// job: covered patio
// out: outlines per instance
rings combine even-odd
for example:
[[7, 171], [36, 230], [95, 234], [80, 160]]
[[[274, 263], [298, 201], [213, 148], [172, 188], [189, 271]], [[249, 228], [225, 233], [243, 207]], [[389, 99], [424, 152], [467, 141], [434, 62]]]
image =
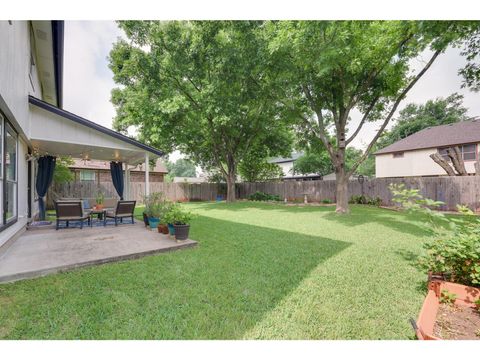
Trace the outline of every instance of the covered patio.
[[136, 258], [195, 246], [197, 242], [190, 240], [178, 242], [168, 236], [146, 229], [142, 223], [137, 222], [133, 225], [126, 224], [116, 227], [97, 227], [80, 229], [74, 228], [56, 231], [53, 226], [48, 229], [29, 229], [16, 240], [4, 254], [0, 254], [0, 283], [9, 282], [38, 277], [53, 273], [61, 272], [77, 268]]
[[[163, 155], [161, 151], [122, 134], [65, 110], [52, 105], [30, 95], [29, 100], [32, 119], [31, 123], [30, 136], [33, 149], [33, 158], [37, 158], [44, 156], [69, 156], [76, 159], [91, 160], [100, 160], [112, 163], [124, 171], [120, 179], [122, 183], [121, 190], [116, 186], [118, 197], [130, 201], [130, 170], [141, 164], [148, 164]], [[149, 177], [150, 167], [145, 165], [145, 195], [149, 195], [150, 190]], [[96, 197], [92, 193], [90, 197]]]
[[[88, 160], [92, 159], [110, 162], [112, 179], [117, 193], [112, 200], [116, 203], [119, 199], [130, 200], [130, 169], [140, 164], [147, 163], [163, 155], [159, 150], [36, 98], [29, 96], [31, 120], [30, 133], [31, 149], [27, 159], [30, 170], [28, 192], [29, 225], [24, 233], [20, 233], [0, 248], [0, 283], [36, 277], [81, 267], [129, 259], [194, 246], [197, 242], [189, 240], [178, 242], [173, 238], [145, 228], [142, 221], [131, 221], [120, 223], [116, 226], [102, 222], [105, 226], [82, 227], [55, 229], [55, 224], [32, 226], [32, 223], [43, 206], [42, 202], [51, 181], [56, 158], [67, 155], [75, 158]], [[145, 195], [149, 195], [149, 166], [145, 166]], [[88, 197], [96, 197], [95, 193]]]

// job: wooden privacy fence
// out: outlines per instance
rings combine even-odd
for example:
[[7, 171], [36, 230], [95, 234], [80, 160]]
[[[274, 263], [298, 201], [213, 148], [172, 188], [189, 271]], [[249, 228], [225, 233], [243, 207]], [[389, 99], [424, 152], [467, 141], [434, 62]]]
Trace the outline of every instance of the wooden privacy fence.
[[[379, 178], [364, 181], [362, 185], [358, 180], [351, 180], [348, 187], [349, 195], [363, 195], [375, 198], [379, 197], [384, 205], [393, 205], [391, 200], [392, 196], [389, 190], [389, 185], [393, 183], [404, 183], [406, 187], [419, 189], [423, 196], [436, 200], [445, 202], [444, 210], [455, 210], [457, 204], [464, 204], [473, 209], [480, 208], [480, 176], [450, 177], [437, 177]], [[279, 195], [281, 199], [287, 199], [291, 201], [302, 201], [306, 193], [309, 202], [318, 202], [327, 199], [335, 202], [335, 180], [319, 180], [317, 181], [296, 181], [249, 183], [240, 183], [236, 185], [236, 194], [238, 199], [244, 199], [255, 192], [260, 191], [271, 194]], [[226, 185], [211, 183], [192, 184], [184, 183], [150, 183], [150, 192], [163, 192], [168, 199], [175, 201], [214, 201], [219, 195], [225, 198], [226, 194]], [[49, 190], [47, 204], [51, 209], [54, 199], [61, 197], [70, 197], [74, 198], [93, 197], [101, 190], [107, 197], [117, 197], [112, 183], [94, 183], [84, 181], [58, 185], [54, 184]], [[145, 184], [141, 182], [132, 182], [130, 194], [132, 199], [142, 202], [144, 194]]]

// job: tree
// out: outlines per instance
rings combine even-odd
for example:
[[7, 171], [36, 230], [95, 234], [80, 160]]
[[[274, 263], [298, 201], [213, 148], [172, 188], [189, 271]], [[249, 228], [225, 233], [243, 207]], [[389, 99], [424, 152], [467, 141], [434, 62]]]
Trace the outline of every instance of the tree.
[[424, 104], [419, 104], [411, 103], [399, 112], [398, 118], [394, 120], [395, 124], [390, 130], [385, 132], [378, 140], [378, 148], [383, 148], [426, 128], [434, 126], [445, 125], [467, 120], [467, 115], [468, 109], [463, 106], [463, 96], [455, 93], [445, 98], [438, 98], [433, 100], [429, 100]]
[[179, 159], [175, 162], [166, 161], [166, 166], [169, 173], [168, 176], [173, 179], [175, 177], [196, 177], [196, 169], [195, 164], [190, 161], [186, 159]]
[[[308, 152], [295, 161], [294, 168], [295, 173], [302, 174], [304, 175], [313, 173], [324, 176], [335, 171], [334, 166], [328, 153], [325, 149], [318, 153]], [[348, 147], [345, 152], [345, 164], [347, 171], [351, 170], [358, 160], [363, 154], [362, 150], [352, 147]], [[371, 176], [371, 169], [358, 167], [355, 173], [361, 175]]]
[[317, 153], [307, 152], [296, 160], [294, 163], [294, 173], [297, 174], [307, 175], [308, 174], [316, 174], [324, 176], [330, 173], [334, 170], [330, 157], [326, 151], [321, 151], [323, 152]]
[[[284, 86], [276, 90], [283, 96], [283, 103], [297, 114], [299, 132], [308, 132], [322, 141], [334, 166], [336, 175], [336, 210], [339, 214], [348, 212], [348, 179], [368, 156], [375, 144], [395, 113], [400, 103], [446, 48], [452, 43], [457, 44], [469, 33], [472, 24], [460, 22], [404, 21], [286, 21], [282, 22], [270, 22], [268, 26], [271, 52], [276, 56], [284, 58]], [[380, 126], [364, 152], [349, 171], [346, 167], [346, 148], [356, 137], [366, 122], [380, 121]], [[411, 60], [426, 50], [430, 51], [429, 58], [417, 73], [411, 74]], [[354, 108], [362, 114], [357, 127], [352, 127], [350, 113]]]
[[110, 67], [114, 74], [114, 80], [122, 86], [112, 91], [112, 100], [117, 112], [113, 127], [122, 132], [132, 125], [136, 127], [141, 140], [158, 147], [167, 152], [177, 149], [204, 168], [218, 168], [227, 182], [227, 201], [235, 201], [234, 187], [239, 165], [252, 148], [260, 144], [267, 146], [272, 153], [282, 149], [288, 140], [288, 126], [280, 104], [270, 96], [277, 69], [269, 54], [260, 21], [191, 21], [187, 22], [133, 21], [120, 21], [119, 25], [126, 33], [128, 41], [118, 40], [110, 54]]
[[72, 166], [74, 163], [73, 159], [69, 156], [61, 156], [57, 158], [53, 176], [53, 181], [58, 184], [66, 183], [70, 182], [74, 180], [74, 173], [70, 170], [69, 166]]
[[258, 182], [262, 181], [275, 180], [283, 177], [284, 173], [279, 165], [274, 163], [269, 163], [267, 159], [247, 156], [242, 161], [239, 166], [239, 173], [243, 181], [250, 182]]

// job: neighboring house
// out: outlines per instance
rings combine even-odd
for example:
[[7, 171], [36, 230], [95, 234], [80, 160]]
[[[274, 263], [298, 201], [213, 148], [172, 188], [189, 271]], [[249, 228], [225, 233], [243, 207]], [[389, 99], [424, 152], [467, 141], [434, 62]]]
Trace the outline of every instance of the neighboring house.
[[436, 163], [430, 157], [431, 154], [438, 152], [443, 155], [446, 160], [450, 161], [445, 151], [450, 147], [457, 146], [460, 148], [467, 172], [471, 174], [475, 174], [474, 164], [478, 157], [480, 138], [480, 117], [472, 120], [446, 125], [438, 126], [427, 128], [398, 141], [391, 145], [374, 153], [376, 161], [376, 177], [398, 177], [421, 176], [439, 176], [446, 175], [445, 171]]
[[277, 164], [281, 168], [284, 175], [283, 180], [295, 180], [299, 181], [314, 180], [318, 180], [322, 179], [322, 176], [317, 174], [310, 174], [304, 175], [298, 174], [294, 174], [294, 164], [297, 159], [304, 155], [302, 152], [293, 152], [289, 158], [278, 157], [269, 159], [269, 162]]
[[[0, 21], [0, 145], [0, 216], [0, 254], [26, 227], [27, 223], [33, 220], [38, 212], [40, 203], [35, 184], [37, 179], [40, 189], [45, 188], [50, 173], [47, 166], [40, 167], [38, 159], [43, 159], [42, 163], [52, 164], [53, 158], [48, 156], [70, 156], [74, 158], [95, 159], [114, 163], [118, 171], [119, 165], [129, 164], [123, 178], [125, 183], [123, 195], [128, 200], [130, 193], [130, 167], [145, 163], [164, 155], [161, 151], [141, 143], [133, 139], [62, 109], [64, 26], [63, 21]], [[145, 173], [145, 193], [149, 195], [149, 168]], [[46, 176], [36, 176], [37, 172]]]
[[[90, 181], [98, 183], [111, 182], [110, 165], [108, 161], [92, 160], [74, 159], [74, 164], [68, 167], [74, 172], [76, 181]], [[168, 172], [161, 159], [158, 159], [154, 168], [150, 167], [150, 171], [149, 174], [151, 183], [156, 182], [164, 182], [164, 177]], [[145, 173], [144, 164], [140, 164], [136, 166], [129, 166], [130, 172], [130, 182], [145, 182]]]
[[174, 177], [173, 180], [174, 183], [203, 183], [207, 182], [207, 178], [205, 177]]

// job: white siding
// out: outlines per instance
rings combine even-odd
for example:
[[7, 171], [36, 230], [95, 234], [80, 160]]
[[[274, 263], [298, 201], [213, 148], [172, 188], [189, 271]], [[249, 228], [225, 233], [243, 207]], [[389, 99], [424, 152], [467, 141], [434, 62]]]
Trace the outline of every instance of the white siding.
[[[405, 151], [403, 157], [393, 157], [393, 154], [384, 154], [376, 155], [376, 177], [393, 177], [416, 176], [431, 176], [446, 175], [444, 170], [430, 158], [430, 154], [437, 152], [436, 148]], [[470, 173], [475, 173], [474, 161], [465, 161], [466, 170]]]
[[27, 21], [13, 21], [11, 26], [8, 21], [0, 21], [0, 108], [20, 133], [29, 134], [29, 118], [28, 95], [31, 94], [37, 97], [41, 98], [41, 92], [36, 71], [34, 67], [32, 77], [35, 89], [34, 90], [29, 79], [30, 67], [30, 55], [31, 51], [30, 42], [30, 23]]
[[[30, 43], [30, 23], [26, 21], [12, 21], [11, 25], [6, 21], [0, 21], [0, 108], [19, 134], [17, 157], [18, 181], [17, 185], [18, 193], [18, 205], [17, 209], [18, 219], [16, 223], [0, 232], [0, 247], [4, 244], [27, 224], [28, 218], [28, 168], [26, 158], [28, 151], [28, 146], [25, 140], [28, 136], [30, 131], [30, 116], [28, 100], [28, 94], [41, 98], [41, 89], [35, 67], [33, 69], [32, 82], [29, 77], [31, 48]], [[35, 213], [36, 205], [34, 203], [32, 212]]]

